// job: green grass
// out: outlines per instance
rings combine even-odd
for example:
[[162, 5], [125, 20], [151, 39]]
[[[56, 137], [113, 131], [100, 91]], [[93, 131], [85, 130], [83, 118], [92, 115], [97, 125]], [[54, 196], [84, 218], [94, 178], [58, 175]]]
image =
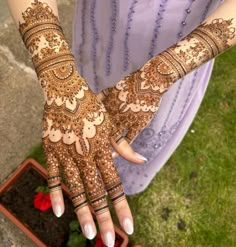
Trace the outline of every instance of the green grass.
[[[201, 107], [190, 129], [196, 130], [194, 133], [188, 132], [183, 141], [171, 158], [153, 180], [151, 184], [144, 192], [134, 196], [129, 196], [128, 200], [135, 220], [135, 232], [130, 238], [130, 246], [138, 243], [145, 247], [211, 247], [232, 247], [236, 245], [236, 132], [236, 47], [216, 59], [213, 75]], [[42, 163], [44, 159], [41, 147], [36, 147], [30, 156]]]

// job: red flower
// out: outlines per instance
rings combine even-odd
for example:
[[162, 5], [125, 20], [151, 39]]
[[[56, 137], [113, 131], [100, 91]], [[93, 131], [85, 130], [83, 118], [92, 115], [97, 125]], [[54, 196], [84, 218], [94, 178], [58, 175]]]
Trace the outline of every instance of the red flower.
[[115, 243], [114, 247], [120, 247], [121, 244], [120, 241], [116, 240]]
[[45, 194], [42, 192], [38, 192], [40, 193], [37, 193], [34, 199], [34, 207], [40, 210], [41, 211], [45, 211], [50, 208], [51, 208], [51, 203], [50, 196], [49, 194]]
[[105, 246], [102, 241], [102, 240], [98, 238], [94, 245], [94, 247], [104, 247]]
[[[107, 247], [104, 243], [103, 245], [102, 239], [100, 234], [97, 235], [97, 240], [94, 245], [94, 247]], [[121, 244], [119, 240], [116, 240], [115, 243], [114, 247], [120, 247], [120, 243]]]

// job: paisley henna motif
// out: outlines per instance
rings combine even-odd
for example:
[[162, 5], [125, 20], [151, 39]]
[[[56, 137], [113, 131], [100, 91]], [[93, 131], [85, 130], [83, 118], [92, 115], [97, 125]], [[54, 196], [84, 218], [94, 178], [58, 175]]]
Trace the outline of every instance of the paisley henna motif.
[[132, 142], [142, 129], [146, 127], [151, 120], [158, 109], [163, 95], [171, 86], [174, 82], [202, 64], [208, 61], [230, 47], [229, 43], [235, 36], [235, 27], [232, 26], [232, 20], [225, 20], [220, 18], [214, 20], [210, 23], [204, 23], [176, 45], [173, 46], [150, 60], [140, 69], [136, 71], [119, 82], [112, 88], [103, 91], [103, 102], [113, 121], [120, 130], [127, 130], [126, 140]]
[[111, 132], [114, 128], [102, 102], [98, 100], [94, 94], [89, 88], [85, 80], [80, 76], [75, 67], [74, 58], [65, 39], [58, 17], [54, 15], [52, 9], [45, 3], [35, 0], [31, 5], [22, 15], [25, 22], [19, 24], [19, 29], [23, 40], [31, 55], [39, 81], [43, 89], [45, 97], [45, 102], [43, 120], [43, 141], [44, 149], [47, 159], [49, 188], [53, 191], [59, 189], [61, 179], [60, 175], [61, 167], [64, 172], [67, 183], [71, 193], [71, 198], [76, 210], [88, 203], [87, 197], [97, 213], [97, 214], [108, 210], [108, 206], [106, 196], [108, 192], [114, 204], [125, 198], [122, 185], [116, 169], [113, 163], [110, 147], [110, 140]]

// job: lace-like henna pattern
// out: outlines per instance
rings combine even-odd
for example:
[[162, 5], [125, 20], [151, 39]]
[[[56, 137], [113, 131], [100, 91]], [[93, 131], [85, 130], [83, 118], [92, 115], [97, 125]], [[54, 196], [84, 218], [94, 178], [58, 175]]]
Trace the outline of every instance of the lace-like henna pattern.
[[110, 134], [114, 127], [101, 101], [99, 101], [89, 88], [86, 82], [77, 72], [75, 66], [74, 58], [65, 39], [57, 16], [54, 15], [52, 9], [45, 3], [36, 0], [22, 14], [24, 22], [19, 24], [19, 30], [23, 40], [31, 55], [39, 81], [43, 89], [45, 97], [45, 102], [43, 120], [43, 140], [44, 150], [47, 158], [48, 174], [48, 182], [50, 190], [53, 191], [60, 189], [61, 178], [60, 173], [61, 167], [63, 171], [69, 188], [71, 193], [71, 198], [76, 211], [88, 203], [87, 198], [89, 199], [97, 215], [109, 209], [106, 197], [107, 191], [114, 204], [125, 198], [122, 185], [116, 169], [113, 164], [110, 147]]
[[128, 130], [126, 137], [127, 141], [132, 142], [141, 130], [146, 127], [159, 107], [162, 96], [170, 87], [174, 82], [202, 64], [229, 48], [228, 42], [235, 37], [235, 29], [232, 25], [232, 20], [225, 20], [220, 18], [214, 20], [210, 23], [204, 23], [176, 45], [168, 49], [162, 53], [148, 61], [141, 69], [126, 77], [115, 85], [115, 87], [103, 91], [104, 96], [103, 101], [106, 108], [117, 127], [121, 130]]

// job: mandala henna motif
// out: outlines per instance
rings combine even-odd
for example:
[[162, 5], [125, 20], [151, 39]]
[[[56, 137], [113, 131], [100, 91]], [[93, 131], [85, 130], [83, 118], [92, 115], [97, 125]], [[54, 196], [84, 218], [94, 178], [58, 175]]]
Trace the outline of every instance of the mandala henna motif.
[[19, 24], [19, 30], [23, 40], [31, 55], [39, 81], [43, 89], [45, 97], [45, 102], [43, 120], [43, 140], [44, 150], [47, 158], [48, 174], [48, 182], [51, 192], [60, 188], [61, 177], [60, 175], [61, 167], [64, 172], [67, 183], [71, 193], [71, 198], [76, 211], [88, 203], [87, 198], [89, 199], [97, 214], [101, 213], [108, 210], [108, 206], [106, 196], [108, 192], [114, 204], [125, 198], [122, 185], [116, 169], [111, 158], [110, 141], [111, 132], [114, 128], [102, 102], [98, 100], [85, 81], [76, 70], [74, 58], [64, 37], [58, 17], [54, 15], [52, 9], [45, 3], [35, 0], [26, 10], [22, 15], [24, 22]]
[[208, 61], [230, 47], [229, 43], [235, 36], [235, 27], [232, 26], [233, 19], [227, 20], [220, 18], [214, 20], [210, 23], [204, 23], [176, 45], [173, 46], [150, 60], [140, 69], [136, 71], [119, 82], [112, 88], [107, 89], [103, 91], [103, 102], [113, 121], [120, 130], [129, 130], [126, 136], [127, 142], [132, 142], [142, 129], [146, 127], [151, 120], [158, 109], [163, 95], [171, 86], [174, 82], [202, 64]]

